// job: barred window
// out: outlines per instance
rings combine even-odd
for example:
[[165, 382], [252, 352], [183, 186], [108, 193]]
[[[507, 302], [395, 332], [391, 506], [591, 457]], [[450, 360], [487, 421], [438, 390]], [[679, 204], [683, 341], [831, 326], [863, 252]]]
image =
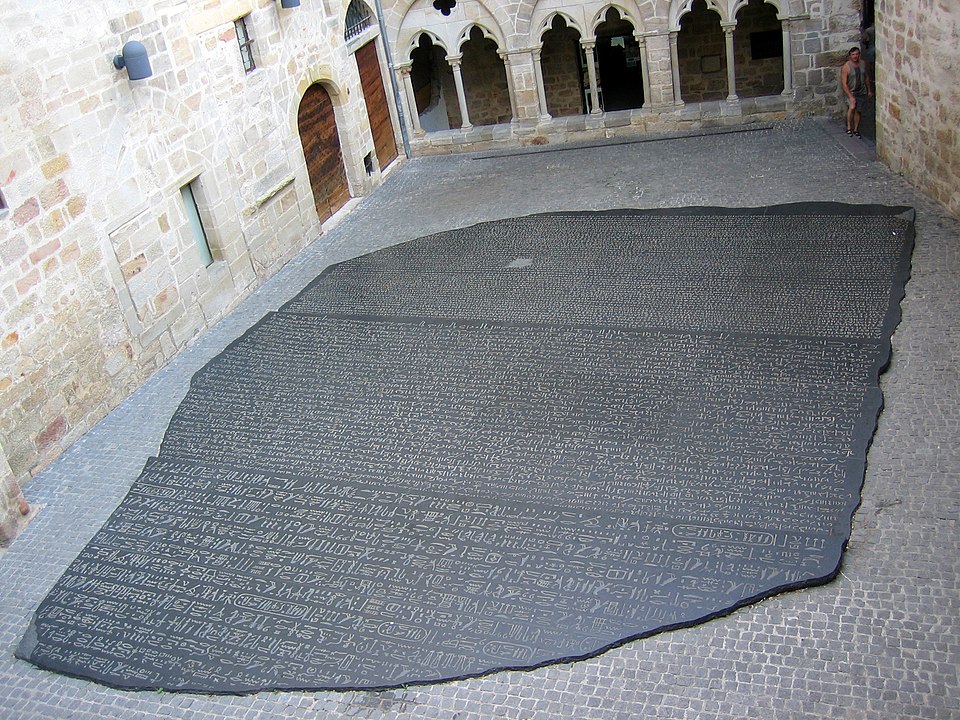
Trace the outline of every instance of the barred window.
[[344, 40], [348, 40], [362, 33], [365, 29], [371, 25], [371, 13], [364, 3], [360, 0], [351, 0], [346, 12]]
[[235, 20], [234, 23], [242, 60], [246, 74], [252, 72], [256, 67], [252, 46], [254, 41], [249, 35], [244, 16]]

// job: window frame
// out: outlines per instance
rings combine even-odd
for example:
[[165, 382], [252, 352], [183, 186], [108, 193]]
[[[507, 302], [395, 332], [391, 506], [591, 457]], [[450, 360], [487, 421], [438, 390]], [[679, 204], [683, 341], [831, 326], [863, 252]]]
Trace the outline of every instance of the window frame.
[[210, 267], [215, 260], [207, 231], [201, 216], [195, 186], [199, 179], [198, 175], [180, 187], [181, 201], [187, 218], [200, 259], [204, 267]]
[[254, 56], [253, 47], [255, 40], [251, 37], [246, 21], [249, 14], [234, 19], [234, 27], [239, 47], [241, 59], [245, 74], [249, 74], [257, 68], [256, 60]]

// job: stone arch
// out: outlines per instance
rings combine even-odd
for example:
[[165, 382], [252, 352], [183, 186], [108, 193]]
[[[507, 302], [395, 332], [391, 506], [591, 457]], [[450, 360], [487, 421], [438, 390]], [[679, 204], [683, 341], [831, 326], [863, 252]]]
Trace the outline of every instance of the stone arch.
[[532, 39], [536, 42], [542, 42], [543, 35], [551, 29], [554, 23], [557, 18], [561, 19], [567, 27], [577, 32], [582, 38], [586, 35], [581, 23], [567, 12], [560, 10], [553, 10], [547, 16], [537, 23], [534, 37]]
[[483, 23], [479, 22], [471, 22], [463, 28], [458, 37], [456, 45], [457, 52], [461, 52], [463, 44], [469, 40], [474, 29], [475, 28], [482, 33], [483, 37], [494, 42], [500, 50], [505, 50], [505, 41], [501, 34], [494, 30], [492, 30]]
[[716, 0], [689, 0], [684, 3], [687, 9], [679, 19], [679, 33], [677, 37], [677, 52], [681, 97], [684, 102], [698, 102], [722, 99], [728, 95], [726, 43], [722, 27], [723, 15], [716, 8]]
[[[668, 18], [668, 26], [670, 31], [680, 31], [681, 27], [680, 22], [683, 16], [693, 11], [694, 4], [699, 0], [671, 0]], [[730, 17], [729, 10], [726, 3], [722, 0], [702, 0], [707, 4], [707, 9], [716, 12], [720, 17], [720, 22], [729, 22]]]
[[[100, 177], [118, 179], [111, 201], [115, 207], [134, 207], [153, 191], [164, 188], [185, 173], [183, 156], [201, 159], [201, 154], [190, 147], [194, 137], [196, 145], [202, 145], [199, 122], [201, 115], [193, 111], [172, 94], [150, 86], [145, 86], [139, 91], [137, 107], [122, 111], [117, 110], [107, 132], [109, 139], [99, 157]], [[143, 166], [140, 150], [146, 153], [148, 166]], [[197, 160], [192, 168], [203, 168], [205, 164]], [[170, 167], [158, 173], [166, 165]]]
[[503, 60], [497, 49], [503, 49], [501, 44], [497, 42], [495, 35], [478, 23], [472, 23], [460, 36], [464, 39], [458, 49], [462, 56], [461, 65], [461, 73], [469, 120], [472, 125], [487, 125], [509, 122], [512, 117], [509, 85]]
[[417, 114], [421, 128], [427, 132], [445, 130], [461, 126], [462, 120], [453, 71], [446, 57], [450, 55], [448, 47], [440, 43], [435, 33], [424, 31], [417, 34], [415, 44], [407, 53], [410, 63], [410, 80], [413, 93], [414, 106], [409, 111]]
[[633, 2], [628, 2], [624, 0], [619, 0], [616, 2], [608, 2], [595, 12], [590, 23], [591, 35], [596, 35], [599, 26], [605, 23], [608, 14], [611, 9], [616, 10], [622, 19], [628, 22], [633, 26], [634, 32], [642, 32], [646, 29], [640, 15], [639, 10]]
[[[788, 4], [787, 0], [765, 0], [765, 3], [774, 7], [777, 12], [778, 18], [782, 19], [788, 15]], [[730, 9], [730, 17], [736, 20], [737, 16], [742, 9], [750, 3], [750, 0], [733, 0]]]
[[784, 64], [789, 62], [785, 55], [790, 52], [790, 47], [784, 47], [780, 10], [772, 0], [737, 0], [735, 17], [737, 24], [733, 30], [734, 48], [734, 65], [738, 97], [752, 97], [779, 94], [784, 90]]
[[308, 85], [300, 95], [297, 107], [297, 133], [300, 138], [306, 170], [319, 219], [322, 223], [349, 201], [351, 195], [347, 175], [340, 129], [342, 123], [338, 122], [335, 94], [330, 92], [330, 85], [320, 80]]
[[513, 27], [512, 17], [507, 11], [503, 3], [492, 3], [492, 9], [487, 5], [486, 0], [458, 0], [450, 15], [444, 16], [432, 6], [432, 0], [413, 0], [408, 3], [405, 0], [395, 9], [401, 18], [396, 31], [396, 47], [405, 49], [408, 53], [420, 32], [430, 31], [444, 48], [450, 49], [458, 47], [457, 39], [471, 24], [480, 23], [493, 32], [502, 48], [507, 49], [505, 39], [512, 33], [503, 31]]
[[539, 41], [541, 50], [540, 59], [544, 84], [544, 93], [547, 112], [553, 117], [558, 117], [585, 114], [587, 110], [586, 90], [588, 84], [584, 76], [585, 60], [581, 43], [584, 36], [581, 29], [567, 21], [567, 14], [560, 12], [553, 12], [549, 17], [550, 23], [540, 34]]
[[528, 44], [531, 48], [541, 44], [543, 35], [550, 30], [556, 16], [562, 17], [567, 26], [576, 30], [583, 39], [591, 34], [587, 31], [588, 26], [582, 5], [571, 6], [563, 0], [541, 0], [531, 7], [531, 16], [529, 22], [530, 31], [528, 37]]
[[641, 108], [644, 102], [643, 53], [637, 38], [638, 27], [617, 3], [605, 5], [601, 16], [594, 18], [593, 29], [599, 89], [604, 110], [613, 111]]
[[415, 33], [409, 40], [402, 55], [405, 61], [413, 62], [412, 52], [417, 49], [420, 45], [422, 37], [426, 36], [432, 44], [442, 49], [446, 55], [451, 53], [447, 46], [447, 42], [434, 32], [424, 29]]

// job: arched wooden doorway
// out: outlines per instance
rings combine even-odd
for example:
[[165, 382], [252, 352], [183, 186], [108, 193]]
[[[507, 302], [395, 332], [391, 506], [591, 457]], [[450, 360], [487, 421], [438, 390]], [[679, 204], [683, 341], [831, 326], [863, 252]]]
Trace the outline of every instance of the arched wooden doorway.
[[318, 215], [322, 222], [329, 218], [349, 200], [350, 196], [332, 102], [326, 89], [318, 82], [308, 88], [301, 101], [298, 111], [298, 128]]

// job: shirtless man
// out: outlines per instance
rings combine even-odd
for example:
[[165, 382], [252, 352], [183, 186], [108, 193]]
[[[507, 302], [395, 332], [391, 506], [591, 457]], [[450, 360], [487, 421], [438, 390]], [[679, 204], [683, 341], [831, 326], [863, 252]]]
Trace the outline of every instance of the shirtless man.
[[848, 51], [848, 60], [844, 64], [841, 71], [841, 85], [848, 102], [848, 109], [846, 115], [847, 134], [861, 138], [859, 130], [861, 119], [861, 111], [866, 101], [873, 96], [873, 90], [866, 64], [861, 58], [861, 51], [857, 46]]

